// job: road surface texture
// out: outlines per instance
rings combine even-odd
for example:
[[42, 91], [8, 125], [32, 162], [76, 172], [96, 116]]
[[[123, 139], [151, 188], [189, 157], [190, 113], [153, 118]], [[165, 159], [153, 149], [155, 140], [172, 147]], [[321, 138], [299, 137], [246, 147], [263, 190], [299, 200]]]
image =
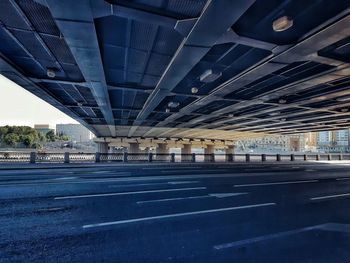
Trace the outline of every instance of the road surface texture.
[[280, 262], [308, 262], [327, 263], [350, 262], [350, 166], [318, 163], [256, 164], [155, 164], [77, 167], [65, 167], [37, 169], [0, 169], [0, 262], [115, 262], [119, 263], [134, 262]]

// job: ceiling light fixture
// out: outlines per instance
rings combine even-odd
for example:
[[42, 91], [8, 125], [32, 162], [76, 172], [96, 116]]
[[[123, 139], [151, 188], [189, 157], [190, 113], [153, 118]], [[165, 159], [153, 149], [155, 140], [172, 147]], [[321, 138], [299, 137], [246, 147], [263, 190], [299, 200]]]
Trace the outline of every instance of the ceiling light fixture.
[[275, 32], [281, 32], [286, 30], [293, 26], [293, 19], [287, 16], [283, 16], [273, 21], [272, 27]]
[[220, 77], [221, 77], [222, 73], [217, 71], [213, 71], [212, 69], [207, 69], [209, 70], [204, 71], [200, 77], [200, 81], [206, 83], [214, 82], [214, 81]]
[[169, 113], [170, 111], [169, 107], [168, 109], [167, 107], [165, 110], [166, 113]]
[[54, 78], [56, 76], [55, 71], [54, 69], [50, 68], [48, 68], [47, 71], [47, 76], [50, 78]]
[[191, 93], [194, 94], [198, 93], [198, 88], [196, 87], [192, 87], [191, 89]]
[[175, 102], [171, 101], [168, 103], [168, 107], [171, 108], [177, 108], [179, 106], [179, 102]]
[[232, 113], [227, 116], [231, 118], [234, 117], [234, 113], [233, 115]]
[[285, 99], [281, 99], [277, 102], [280, 104], [285, 104], [287, 101]]

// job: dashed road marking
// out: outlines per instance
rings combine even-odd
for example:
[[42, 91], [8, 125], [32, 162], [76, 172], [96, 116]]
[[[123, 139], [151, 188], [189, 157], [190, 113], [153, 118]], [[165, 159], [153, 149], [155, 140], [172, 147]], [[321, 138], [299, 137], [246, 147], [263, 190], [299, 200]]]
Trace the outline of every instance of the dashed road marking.
[[255, 208], [262, 207], [267, 207], [277, 205], [274, 203], [259, 203], [261, 204], [256, 204], [239, 206], [222, 208], [216, 209], [204, 210], [189, 212], [170, 214], [140, 218], [130, 219], [115, 221], [92, 224], [85, 225], [81, 226], [86, 229], [87, 228], [92, 228], [108, 226], [115, 225], [120, 225], [132, 223], [133, 223], [156, 220], [182, 217], [196, 215], [206, 214], [238, 210]]
[[317, 180], [305, 180], [301, 181], [289, 181], [279, 182], [263, 183], [245, 184], [239, 184], [233, 186], [235, 187], [248, 187], [261, 186], [278, 185], [296, 184], [309, 183], [314, 183], [319, 181]]
[[199, 190], [203, 190], [208, 189], [205, 187], [194, 187], [190, 188], [184, 188], [170, 189], [150, 190], [139, 191], [125, 192], [108, 193], [94, 194], [78, 195], [66, 196], [56, 197], [54, 198], [55, 200], [70, 199], [87, 198], [96, 197], [117, 196], [125, 195], [140, 194], [154, 193], [167, 192], [182, 191]]

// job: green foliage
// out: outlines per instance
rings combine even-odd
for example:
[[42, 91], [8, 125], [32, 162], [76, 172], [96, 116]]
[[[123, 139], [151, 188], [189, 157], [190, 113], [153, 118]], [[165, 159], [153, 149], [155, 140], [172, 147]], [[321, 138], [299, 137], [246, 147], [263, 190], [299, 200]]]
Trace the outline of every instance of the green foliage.
[[24, 144], [27, 147], [31, 147], [35, 146], [35, 145], [45, 141], [45, 137], [43, 136], [33, 128], [26, 126], [2, 126], [4, 127], [0, 127], [0, 142], [1, 142], [13, 147], [18, 143]]
[[18, 134], [12, 133], [7, 133], [4, 137], [4, 142], [9, 145], [11, 146], [15, 146], [20, 140], [19, 141], [20, 136], [19, 138]]
[[54, 142], [56, 140], [56, 136], [53, 130], [50, 130], [50, 131], [46, 133], [46, 139], [51, 142]]
[[70, 139], [70, 137], [66, 135], [62, 134], [59, 136], [59, 140], [65, 141], [69, 141]]
[[0, 142], [12, 147], [16, 146], [17, 144], [21, 144], [29, 148], [35, 148], [40, 149], [45, 142], [54, 142], [58, 140], [61, 141], [68, 141], [71, 139], [64, 134], [56, 135], [53, 130], [50, 131], [45, 134], [39, 132], [33, 128], [26, 126], [4, 126], [0, 128]]

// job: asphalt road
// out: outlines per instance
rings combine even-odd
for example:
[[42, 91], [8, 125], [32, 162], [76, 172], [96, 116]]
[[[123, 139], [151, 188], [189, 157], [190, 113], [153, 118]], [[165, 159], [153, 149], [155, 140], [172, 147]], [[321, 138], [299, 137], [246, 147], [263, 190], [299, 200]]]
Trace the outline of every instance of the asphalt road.
[[317, 164], [281, 164], [186, 164], [107, 166], [80, 168], [75, 167], [48, 169], [0, 170], [0, 262], [146, 262], [299, 262], [335, 263], [350, 261], [350, 166]]

